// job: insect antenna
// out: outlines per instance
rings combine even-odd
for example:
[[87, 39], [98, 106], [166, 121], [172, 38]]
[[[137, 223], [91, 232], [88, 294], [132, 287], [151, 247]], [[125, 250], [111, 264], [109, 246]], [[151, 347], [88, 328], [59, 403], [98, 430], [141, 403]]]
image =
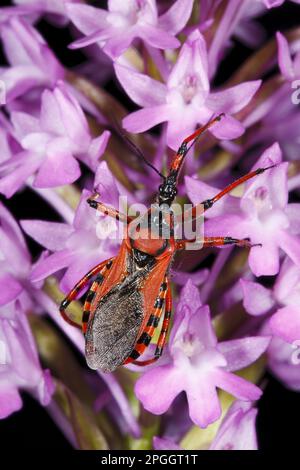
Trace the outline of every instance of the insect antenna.
[[144, 161], [144, 163], [158, 174], [161, 178], [165, 179], [165, 176], [153, 165], [149, 162], [145, 156], [140, 148], [126, 135], [120, 127], [116, 120], [117, 119], [113, 119], [115, 127], [114, 129], [118, 134], [127, 144], [131, 149], [135, 155], [139, 158]]

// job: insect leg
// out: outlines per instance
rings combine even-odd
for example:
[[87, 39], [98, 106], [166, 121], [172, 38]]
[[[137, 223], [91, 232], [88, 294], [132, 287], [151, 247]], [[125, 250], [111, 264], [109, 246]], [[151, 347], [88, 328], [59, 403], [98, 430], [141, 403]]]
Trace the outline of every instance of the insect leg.
[[[252, 244], [249, 239], [238, 239], [230, 237], [204, 237], [203, 242], [203, 248], [212, 247], [218, 247], [230, 245], [235, 245], [241, 247], [250, 248], [256, 246], [261, 246], [261, 244]], [[176, 244], [176, 249], [180, 250], [185, 248], [188, 243], [194, 243], [198, 240], [194, 239], [192, 240], [179, 240]]]
[[104, 214], [121, 221], [124, 223], [128, 223], [132, 221], [132, 218], [128, 216], [125, 214], [119, 212], [118, 210], [106, 205], [100, 201], [95, 200], [99, 197], [98, 193], [95, 193], [87, 199], [87, 202], [90, 206], [91, 207]]
[[166, 298], [165, 307], [165, 311], [163, 319], [163, 322], [159, 337], [157, 344], [156, 350], [154, 355], [153, 362], [159, 358], [162, 354], [166, 341], [170, 325], [170, 321], [172, 312], [172, 294], [170, 286], [169, 286], [167, 291]]
[[244, 239], [238, 239], [230, 237], [204, 237], [204, 242], [203, 247], [207, 248], [211, 246], [214, 247], [229, 245], [233, 245], [241, 247], [250, 248], [256, 246], [263, 246], [260, 244], [252, 244], [248, 238]]
[[67, 313], [66, 310], [70, 303], [77, 298], [80, 292], [88, 283], [94, 276], [101, 272], [101, 270], [105, 268], [108, 269], [112, 266], [113, 257], [108, 260], [104, 261], [97, 265], [84, 276], [75, 286], [61, 303], [59, 309], [62, 316], [66, 322], [80, 329], [81, 329], [81, 325], [72, 320]]
[[[155, 309], [153, 314], [149, 318], [147, 324], [139, 338], [136, 344], [129, 357], [125, 360], [123, 364], [133, 363], [137, 365], [144, 365], [148, 364], [148, 361], [135, 361], [141, 355], [142, 355], [145, 350], [149, 344], [153, 336], [154, 332], [158, 325], [162, 314], [164, 304], [169, 287], [169, 282], [166, 277], [160, 288], [160, 292], [155, 302], [154, 307]], [[151, 359], [149, 363], [153, 362]]]
[[101, 271], [97, 276], [90, 289], [87, 294], [84, 305], [83, 313], [82, 318], [82, 332], [85, 334], [87, 330], [88, 322], [89, 320], [92, 303], [96, 294], [96, 292], [98, 288], [103, 282], [107, 273], [108, 273], [109, 269], [106, 265], [105, 265], [103, 269]]
[[199, 206], [203, 206], [203, 212], [205, 212], [213, 206], [216, 202], [229, 193], [234, 189], [240, 185], [258, 175], [263, 173], [267, 170], [275, 167], [276, 164], [263, 168], [259, 168], [243, 176], [227, 186], [213, 197], [213, 198], [202, 201], [201, 203], [193, 207], [192, 212], [192, 217], [194, 218], [198, 212], [197, 209]]

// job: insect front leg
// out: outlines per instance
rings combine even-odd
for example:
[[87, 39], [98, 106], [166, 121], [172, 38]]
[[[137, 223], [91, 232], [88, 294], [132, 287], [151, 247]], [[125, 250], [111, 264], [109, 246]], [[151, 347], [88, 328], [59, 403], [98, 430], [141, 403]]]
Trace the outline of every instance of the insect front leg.
[[99, 197], [99, 193], [95, 193], [87, 199], [87, 203], [93, 208], [102, 213], [116, 219], [116, 220], [129, 224], [132, 220], [132, 218], [120, 212], [116, 209], [109, 206], [108, 206], [102, 202], [95, 200]]
[[258, 175], [259, 175], [270, 169], [275, 167], [277, 165], [275, 164], [268, 167], [263, 168], [259, 168], [243, 176], [227, 186], [213, 197], [213, 198], [202, 201], [201, 203], [193, 207], [192, 212], [192, 218], [195, 218], [202, 205], [201, 213], [205, 212], [210, 209], [213, 205], [223, 197], [228, 194], [234, 189], [242, 184]]
[[97, 265], [86, 274], [75, 286], [61, 303], [59, 309], [62, 316], [66, 322], [80, 329], [83, 327], [73, 320], [66, 311], [66, 310], [70, 303], [76, 299], [82, 290], [88, 283], [92, 278], [98, 274], [104, 269], [110, 269], [114, 258], [109, 259], [102, 262]]

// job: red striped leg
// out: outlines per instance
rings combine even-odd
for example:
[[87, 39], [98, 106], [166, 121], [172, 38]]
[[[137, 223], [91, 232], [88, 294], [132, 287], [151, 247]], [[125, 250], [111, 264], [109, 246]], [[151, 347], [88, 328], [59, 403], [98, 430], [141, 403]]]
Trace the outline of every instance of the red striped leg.
[[152, 361], [153, 362], [159, 358], [162, 354], [166, 341], [168, 333], [170, 327], [170, 323], [172, 312], [172, 295], [171, 288], [169, 287], [167, 292], [165, 306], [165, 312], [164, 314], [162, 327], [160, 333], [154, 357]]
[[84, 305], [83, 313], [82, 318], [82, 332], [85, 334], [87, 330], [90, 313], [93, 300], [99, 287], [103, 282], [111, 266], [106, 264], [99, 274], [98, 274], [89, 291], [88, 291]]
[[95, 200], [99, 197], [98, 193], [95, 193], [87, 199], [87, 202], [90, 206], [91, 207], [104, 214], [121, 221], [128, 224], [132, 221], [132, 218], [130, 217], [125, 214], [119, 212], [118, 210], [106, 205], [100, 201]]
[[93, 277], [100, 273], [103, 268], [109, 269], [112, 264], [113, 258], [109, 258], [111, 259], [104, 261], [97, 265], [82, 278], [75, 286], [61, 303], [59, 309], [62, 316], [66, 322], [76, 327], [81, 329], [81, 325], [73, 321], [67, 313], [66, 310], [70, 303], [75, 300], [78, 296], [80, 292], [88, 283], [91, 279]]
[[[148, 346], [159, 323], [162, 314], [163, 308], [169, 287], [169, 282], [166, 277], [164, 281], [161, 285], [159, 294], [155, 302], [154, 307], [155, 308], [154, 313], [150, 315], [147, 324], [139, 338], [136, 343], [135, 346], [130, 355], [124, 362], [123, 365], [130, 363], [133, 363], [139, 365], [145, 365], [149, 361], [144, 361], [140, 362], [135, 360], [141, 355], [142, 355]], [[152, 361], [150, 359], [150, 364]]]
[[267, 170], [275, 167], [276, 164], [263, 168], [259, 168], [243, 176], [232, 183], [218, 193], [212, 198], [208, 199], [193, 207], [192, 212], [192, 216], [194, 219], [198, 211], [201, 213], [200, 205], [203, 209], [202, 212], [204, 212], [211, 208], [216, 202], [229, 193], [234, 189], [240, 185], [260, 174], [264, 173]]
[[[238, 239], [230, 237], [204, 237], [203, 242], [203, 248], [214, 247], [219, 247], [227, 245], [235, 245], [241, 247], [250, 248], [256, 246], [261, 246], [261, 244], [251, 244], [250, 239]], [[179, 240], [176, 244], [176, 249], [181, 250], [179, 249], [184, 249], [187, 244], [194, 243], [198, 240], [194, 239], [192, 240]]]

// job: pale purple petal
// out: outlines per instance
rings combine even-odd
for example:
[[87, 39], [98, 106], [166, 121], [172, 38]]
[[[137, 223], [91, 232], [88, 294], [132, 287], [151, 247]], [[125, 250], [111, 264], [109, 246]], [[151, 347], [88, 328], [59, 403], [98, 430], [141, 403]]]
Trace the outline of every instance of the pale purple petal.
[[76, 159], [65, 149], [61, 147], [61, 139], [55, 139], [48, 146], [48, 158], [43, 162], [33, 183], [35, 187], [44, 188], [54, 187], [72, 183], [78, 179], [81, 173], [79, 165]]
[[[115, 38], [116, 43], [121, 49], [129, 45], [126, 40], [125, 44], [120, 41], [120, 34], [118, 30], [114, 31], [112, 27], [108, 27], [108, 28], [100, 30], [99, 29], [92, 33], [86, 36], [71, 43], [69, 46], [70, 49], [76, 49], [86, 47], [95, 43], [105, 40], [109, 40], [110, 36], [118, 35]], [[128, 41], [132, 42], [132, 35], [126, 32], [122, 34], [127, 36], [126, 37]]]
[[171, 346], [174, 341], [176, 341], [177, 336], [181, 337], [183, 331], [187, 329], [189, 320], [192, 315], [202, 306], [199, 289], [194, 285], [191, 279], [188, 279], [186, 283], [181, 292], [178, 304], [176, 309], [176, 313], [173, 326], [171, 332], [169, 341]]
[[67, 238], [71, 235], [74, 230], [70, 225], [63, 223], [42, 221], [40, 220], [24, 220], [20, 222], [23, 230], [37, 242], [39, 243], [47, 249], [53, 251], [57, 251], [61, 250], [65, 248]]
[[[219, 92], [211, 93], [206, 101], [206, 106], [214, 112], [217, 113], [223, 112], [227, 113], [232, 114], [236, 113], [246, 106], [251, 100], [261, 85], [261, 80], [245, 82], [235, 86]], [[223, 125], [223, 119], [222, 122]]]
[[271, 328], [273, 334], [281, 338], [285, 341], [291, 343], [295, 341], [300, 341], [300, 309], [296, 306], [288, 306], [278, 310], [271, 318], [269, 324]]
[[286, 39], [280, 32], [276, 32], [276, 36], [278, 48], [278, 61], [280, 70], [282, 74], [286, 79], [291, 80], [293, 79], [295, 75], [294, 68], [290, 54], [288, 41]]
[[205, 236], [231, 236], [237, 238], [244, 238], [249, 235], [246, 224], [241, 216], [233, 214], [224, 214], [226, 215], [216, 217], [206, 221], [205, 224]]
[[198, 286], [204, 283], [207, 279], [209, 274], [209, 270], [207, 269], [201, 269], [195, 272], [189, 272], [179, 271], [177, 268], [176, 271], [172, 272], [172, 278], [173, 282], [174, 282], [180, 286], [184, 286], [187, 282], [190, 279], [195, 286]]
[[[207, 199], [214, 197], [220, 190], [209, 185], [203, 182], [198, 179], [185, 176], [185, 183], [188, 197], [192, 202], [195, 205]], [[239, 200], [238, 198], [227, 195], [205, 213], [205, 217], [210, 218], [229, 213], [230, 212], [237, 212], [239, 209]]]
[[[252, 170], [254, 170], [258, 168], [269, 166], [274, 164], [278, 165], [283, 162], [282, 161], [282, 152], [280, 146], [277, 141], [273, 144], [265, 150], [252, 168]], [[265, 177], [273, 173], [279, 167], [272, 169], [271, 169], [268, 175], [265, 173], [261, 176]], [[253, 185], [253, 181], [248, 183], [250, 184], [248, 185]]]
[[263, 0], [267, 8], [272, 8], [277, 7], [281, 5], [286, 1], [284, 0]]
[[29, 152], [22, 152], [22, 159], [24, 159], [24, 163], [15, 168], [14, 171], [4, 176], [0, 180], [0, 192], [9, 198], [17, 191], [21, 188], [30, 176], [36, 171], [40, 164], [40, 159], [35, 155], [33, 155]]
[[81, 260], [80, 253], [69, 263], [68, 268], [61, 281], [60, 284], [61, 289], [65, 292], [70, 291], [77, 282], [81, 279], [94, 267], [99, 263], [110, 257], [112, 253], [106, 252], [101, 255], [96, 257], [94, 252], [83, 255]]
[[179, 311], [186, 306], [190, 308], [192, 312], [197, 312], [198, 308], [202, 306], [199, 289], [196, 286], [193, 282], [189, 279], [181, 290], [179, 302], [177, 307], [177, 311]]
[[271, 242], [262, 241], [263, 245], [251, 248], [248, 260], [249, 265], [251, 269], [255, 276], [270, 275], [276, 275], [279, 271], [279, 251], [278, 247], [275, 242], [269, 241]]
[[196, 335], [200, 341], [207, 349], [211, 347], [216, 347], [217, 343], [217, 339], [211, 320], [209, 308], [206, 304], [203, 306], [199, 307], [197, 311], [190, 317], [188, 329], [189, 333]]
[[[137, 380], [135, 387], [135, 393], [137, 397], [142, 403], [145, 409], [154, 414], [161, 414], [166, 412], [175, 398], [184, 388], [184, 384], [180, 372], [172, 367], [167, 365], [160, 367], [158, 367], [146, 373]], [[159, 388], [160, 392], [158, 394], [157, 392]]]
[[299, 234], [300, 232], [300, 204], [298, 203], [291, 203], [289, 204], [288, 204], [285, 210], [285, 212], [290, 222], [289, 231], [292, 234]]
[[103, 49], [107, 55], [108, 54], [113, 59], [118, 57], [126, 51], [131, 44], [135, 36], [135, 28], [132, 28], [128, 30], [127, 29], [121, 32], [118, 30], [109, 32], [110, 37], [107, 41]]
[[71, 261], [73, 260], [74, 254], [67, 250], [63, 250], [55, 253], [37, 262], [31, 273], [31, 277], [32, 282], [36, 282], [44, 279], [54, 273], [68, 266]]
[[250, 403], [236, 401], [229, 409], [219, 428], [217, 433], [213, 441], [210, 446], [210, 450], [257, 450], [257, 441], [255, 424], [257, 413], [257, 409], [252, 408]]
[[181, 105], [177, 108], [170, 108], [167, 120], [168, 120], [167, 129], [167, 142], [168, 146], [174, 150], [178, 149], [184, 138], [191, 134], [195, 130], [198, 120], [199, 116], [194, 112], [190, 112]]
[[226, 370], [231, 371], [241, 370], [242, 368], [246, 367], [257, 360], [266, 350], [271, 340], [271, 336], [259, 336], [257, 337], [247, 337], [239, 339], [225, 341], [218, 344], [218, 349], [225, 358], [227, 362]]
[[87, 35], [93, 33], [102, 28], [107, 27], [107, 23], [106, 19], [108, 14], [105, 10], [88, 5], [80, 4], [75, 4], [67, 2], [65, 6], [69, 18], [81, 32]]
[[243, 304], [247, 312], [252, 315], [261, 315], [266, 313], [274, 306], [275, 302], [272, 295], [272, 291], [259, 284], [255, 282], [244, 280], [246, 279], [241, 279], [240, 281], [241, 287], [242, 285], [244, 299], [243, 300]]
[[[109, 169], [107, 163], [103, 160], [98, 166], [96, 171], [94, 183], [94, 187], [101, 196], [101, 201], [110, 205], [117, 208], [119, 204], [119, 193], [115, 178]], [[79, 221], [76, 219], [76, 223]], [[86, 194], [86, 199], [88, 196]]]
[[12, 387], [13, 386], [5, 385], [0, 388], [0, 419], [4, 419], [14, 412], [19, 411], [22, 407], [22, 400], [20, 395], [17, 389]]
[[219, 139], [223, 140], [227, 140], [234, 139], [240, 137], [244, 133], [245, 129], [243, 125], [239, 121], [233, 117], [226, 114], [219, 123], [218, 121], [214, 126], [211, 127], [210, 131], [213, 135]]
[[143, 24], [143, 26], [139, 28], [138, 35], [153, 47], [161, 49], [171, 49], [176, 48], [180, 46], [180, 42], [173, 36], [167, 32], [154, 26]]
[[192, 73], [192, 72], [197, 74], [199, 81], [201, 85], [201, 89], [207, 93], [209, 91], [208, 68], [206, 43], [203, 36], [199, 30], [194, 30], [189, 36], [187, 40], [182, 47], [178, 57], [168, 79], [168, 87], [171, 89], [179, 86], [184, 82], [186, 75]]
[[172, 113], [171, 108], [167, 105], [161, 105], [149, 108], [145, 108], [141, 110], [132, 113], [123, 119], [123, 126], [127, 131], [135, 133], [139, 133], [149, 129], [156, 125], [168, 120]]
[[38, 118], [27, 113], [19, 111], [16, 111], [11, 113], [11, 120], [17, 135], [18, 139], [21, 140], [29, 134], [39, 132], [40, 130], [39, 122]]
[[56, 98], [54, 93], [49, 90], [45, 90], [42, 95], [41, 107], [40, 118], [40, 126], [36, 129], [40, 131], [40, 127], [43, 131], [56, 135], [60, 135], [63, 131], [64, 127], [62, 116], [60, 110], [58, 101]]
[[274, 336], [268, 350], [268, 359], [269, 367], [274, 375], [287, 387], [293, 390], [300, 391], [299, 359], [299, 346], [297, 346], [298, 342], [293, 345], [284, 341], [278, 337]]
[[155, 106], [165, 103], [167, 90], [166, 85], [158, 81], [153, 79], [146, 75], [142, 74], [131, 68], [123, 66], [124, 65], [115, 64], [115, 71], [119, 81], [132, 100], [140, 106], [148, 107]]
[[22, 249], [23, 253], [26, 253], [27, 257], [27, 246], [25, 242], [23, 234], [18, 224], [15, 220], [10, 213], [2, 203], [0, 203], [0, 216], [1, 226], [4, 230], [6, 235]]
[[5, 273], [0, 275], [0, 306], [4, 305], [15, 299], [21, 292], [23, 288], [21, 284], [12, 275], [8, 273]]
[[203, 377], [201, 381], [200, 378], [191, 381], [187, 390], [186, 390], [189, 407], [189, 414], [191, 419], [194, 423], [202, 428], [206, 428], [210, 424], [217, 420], [221, 415], [221, 408], [216, 389], [214, 383], [210, 383], [210, 376], [206, 377]]
[[37, 386], [37, 395], [41, 404], [44, 406], [48, 406], [51, 401], [53, 393], [54, 393], [55, 387], [50, 371], [48, 369], [44, 371], [43, 372], [43, 373], [40, 381]]
[[297, 266], [300, 266], [300, 240], [297, 236], [292, 235], [286, 231], [281, 231], [278, 235], [278, 243], [279, 245], [286, 253]]
[[160, 27], [171, 34], [176, 34], [183, 29], [187, 22], [191, 14], [193, 6], [193, 0], [176, 0], [171, 6], [164, 14], [159, 17], [158, 24]]
[[293, 263], [287, 256], [282, 264], [280, 272], [277, 278], [273, 289], [274, 293], [274, 296], [279, 303], [283, 305], [298, 305], [300, 300], [299, 291], [298, 287], [300, 282], [300, 268]]
[[36, 86], [45, 84], [46, 86], [47, 81], [44, 75], [36, 66], [32, 65], [17, 65], [7, 69], [0, 73], [0, 79], [4, 82], [6, 90], [6, 101], [9, 102], [21, 96]]
[[106, 149], [110, 136], [111, 135], [109, 131], [104, 131], [100, 136], [92, 140], [90, 145], [88, 149], [88, 162], [90, 162], [92, 169], [95, 171], [97, 167], [99, 160], [100, 157], [102, 156]]
[[254, 401], [259, 399], [262, 394], [262, 392], [260, 388], [244, 379], [243, 378], [231, 373], [224, 370], [219, 369], [214, 372], [214, 379], [216, 386], [226, 391], [237, 398], [241, 400], [250, 401]]
[[81, 107], [76, 99], [67, 90], [63, 82], [60, 81], [57, 87], [55, 88], [53, 93], [56, 100], [63, 125], [63, 129], [60, 129], [59, 134], [63, 134], [65, 137], [65, 131], [70, 140], [75, 143], [79, 149], [85, 150], [87, 143], [90, 139], [90, 137], [87, 120]]

